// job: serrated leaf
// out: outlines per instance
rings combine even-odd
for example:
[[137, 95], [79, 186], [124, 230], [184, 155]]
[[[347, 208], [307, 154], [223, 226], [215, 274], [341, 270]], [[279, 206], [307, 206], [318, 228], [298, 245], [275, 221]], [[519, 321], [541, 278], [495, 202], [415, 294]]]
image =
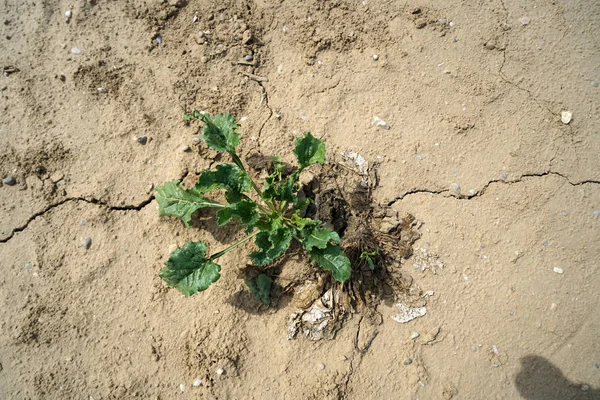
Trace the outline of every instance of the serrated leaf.
[[315, 164], [323, 164], [325, 161], [325, 146], [324, 141], [318, 139], [312, 136], [311, 132], [306, 132], [304, 137], [296, 139], [295, 144], [295, 150], [294, 152], [297, 158], [299, 165], [299, 169], [301, 170], [310, 165]]
[[245, 281], [248, 286], [255, 297], [262, 303], [269, 306], [271, 300], [270, 295], [272, 280], [270, 277], [264, 274], [260, 274], [254, 279]]
[[226, 189], [226, 200], [231, 204], [239, 201], [243, 198], [242, 193], [250, 191], [252, 187], [250, 178], [247, 174], [235, 165], [229, 164], [221, 164], [216, 166], [216, 171], [205, 171], [201, 174], [195, 187], [201, 192], [209, 192], [216, 189]]
[[220, 278], [220, 273], [221, 267], [205, 256], [207, 245], [202, 242], [188, 242], [181, 248], [179, 248], [172, 253], [164, 268], [160, 271], [159, 276], [164, 279], [169, 286], [174, 287], [187, 296], [189, 296], [197, 292], [206, 290], [209, 286]]
[[240, 126], [235, 121], [234, 116], [228, 113], [220, 113], [214, 116], [199, 113], [198, 118], [202, 120], [206, 125], [202, 128], [202, 134], [201, 138], [207, 145], [211, 149], [221, 152], [235, 152], [235, 148], [239, 143], [241, 136], [234, 131]]
[[238, 218], [244, 227], [249, 231], [255, 226], [259, 218], [259, 214], [257, 211], [257, 205], [255, 202], [248, 200], [243, 200], [218, 211], [217, 214], [217, 222], [219, 226], [224, 225], [234, 218]]
[[292, 231], [288, 228], [282, 225], [279, 220], [272, 222], [269, 230], [264, 230], [256, 235], [255, 244], [260, 250], [251, 253], [249, 257], [254, 265], [263, 265], [271, 263], [279, 256], [289, 248], [292, 237]]
[[334, 242], [339, 244], [340, 240], [339, 235], [331, 229], [320, 226], [320, 221], [316, 224], [312, 223], [307, 225], [300, 231], [302, 243], [309, 253], [313, 248], [324, 249], [326, 248], [329, 242]]
[[180, 185], [177, 179], [155, 188], [155, 198], [159, 205], [159, 215], [175, 216], [181, 219], [188, 228], [193, 213], [200, 208], [213, 207], [217, 207], [222, 208], [224, 205], [205, 198], [200, 191], [195, 188], [185, 189]]
[[276, 167], [275, 171], [265, 179], [265, 182], [263, 192], [263, 197], [266, 199], [274, 199], [280, 201], [285, 201], [289, 203], [293, 203], [298, 200], [296, 193], [299, 189], [298, 179], [299, 173], [294, 173], [286, 177], [282, 177], [282, 173], [285, 168], [282, 164], [282, 168]]
[[333, 276], [338, 282], [342, 283], [350, 277], [351, 273], [351, 266], [350, 261], [341, 249], [340, 247], [332, 244], [328, 244], [323, 250], [314, 246], [310, 252], [311, 257], [311, 261], [318, 263], [322, 268], [328, 271], [331, 271]]

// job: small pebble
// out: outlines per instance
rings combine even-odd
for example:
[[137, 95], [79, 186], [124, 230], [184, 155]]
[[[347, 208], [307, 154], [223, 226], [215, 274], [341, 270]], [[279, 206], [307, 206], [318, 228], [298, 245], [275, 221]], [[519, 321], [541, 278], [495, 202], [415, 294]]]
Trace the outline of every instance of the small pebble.
[[561, 114], [561, 120], [563, 123], [564, 124], [568, 124], [571, 122], [572, 118], [572, 112], [568, 111], [562, 111]]
[[568, 212], [566, 211], [562, 211], [562, 215], [564, 216], [568, 216]]
[[147, 142], [147, 137], [145, 136], [141, 136], [136, 139], [138, 143], [139, 143], [143, 145], [145, 145]]
[[377, 61], [379, 58], [380, 57], [376, 54], [373, 55], [373, 60]]
[[192, 142], [196, 144], [200, 142], [200, 138], [194, 137], [192, 140]]
[[32, 264], [30, 263], [26, 263], [24, 266], [26, 270], [28, 270], [32, 268]]
[[451, 27], [452, 29], [455, 25], [455, 23], [451, 21], [452, 22], [449, 22], [450, 29]]
[[185, 392], [185, 388], [184, 384], [180, 384], [179, 387], [179, 388], [182, 393]]
[[108, 90], [104, 87], [98, 87], [97, 89], [98, 93], [107, 93]]
[[12, 176], [8, 176], [3, 179], [3, 184], [11, 186], [15, 185], [17, 183], [16, 179]]
[[410, 338], [413, 340], [417, 339], [420, 335], [418, 332], [412, 332]]
[[600, 210], [595, 210], [593, 213], [594, 216], [599, 217], [600, 217]]
[[203, 55], [200, 59], [201, 62], [203, 63], [207, 63], [208, 61], [208, 57], [204, 56]]
[[323, 363], [319, 363], [321, 364], [318, 364], [318, 368], [319, 370], [323, 370], [325, 369], [325, 365]]
[[478, 348], [477, 346], [473, 346], [472, 348], [472, 352], [477, 352]]
[[158, 45], [161, 45], [162, 43], [162, 37], [159, 35], [155, 37], [155, 39]]
[[553, 311], [557, 309], [557, 305], [556, 303], [552, 303], [550, 307], [550, 310]]
[[451, 186], [451, 190], [458, 195], [462, 194], [461, 193], [461, 189], [459, 185], [460, 184], [454, 183]]
[[502, 176], [503, 179], [508, 179], [508, 174], [507, 173], [503, 173]]
[[86, 221], [87, 220], [83, 219], [81, 220], [80, 221], [80, 225], [84, 226], [86, 225]]
[[476, 196], [477, 192], [475, 189], [470, 189], [469, 191], [470, 195], [474, 196], [475, 194]]
[[88, 249], [91, 247], [92, 243], [92, 239], [88, 237], [87, 237], [83, 239], [82, 243], [82, 247], [87, 250]]
[[447, 21], [446, 19], [439, 19], [439, 21], [438, 21], [440, 25], [444, 25], [448, 22]]
[[194, 387], [198, 387], [202, 385], [202, 380], [199, 378], [198, 378], [193, 381], [193, 385]]
[[189, 152], [191, 150], [190, 146], [184, 145], [186, 146], [184, 146], [180, 149], [184, 152]]
[[564, 271], [562, 271], [564, 270], [558, 267], [554, 267], [553, 270], [555, 273], [559, 274], [563, 274]]
[[419, 161], [423, 160], [422, 154], [421, 156], [418, 152], [416, 155], [416, 157]]
[[521, 22], [523, 26], [529, 25], [531, 21], [530, 18], [526, 17], [522, 17], [520, 20], [520, 22]]
[[581, 386], [581, 390], [584, 391], [588, 391], [590, 390], [590, 386], [589, 386], [585, 384]]
[[407, 358], [404, 362], [404, 365], [408, 365], [412, 364], [413, 360], [411, 358]]
[[71, 49], [71, 53], [75, 55], [77, 55], [81, 54], [81, 50], [82, 49], [75, 47]]
[[495, 45], [493, 42], [488, 42], [483, 46], [487, 49], [490, 50], [494, 50], [496, 46]]
[[216, 370], [217, 375], [221, 376], [222, 375], [226, 372], [221, 368], [220, 368]]
[[245, 61], [249, 62], [253, 61], [253, 56], [251, 55], [247, 55], [244, 57]]
[[71, 10], [67, 10], [64, 15], [66, 15], [64, 16], [68, 19], [72, 17], [72, 12]]
[[599, 85], [600, 84], [596, 81], [592, 81], [591, 84], [593, 87], [598, 87]]

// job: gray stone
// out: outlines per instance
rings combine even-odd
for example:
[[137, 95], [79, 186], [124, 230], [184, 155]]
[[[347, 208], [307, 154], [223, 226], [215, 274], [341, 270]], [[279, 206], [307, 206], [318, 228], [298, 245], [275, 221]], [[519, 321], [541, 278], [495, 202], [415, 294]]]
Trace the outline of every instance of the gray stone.
[[460, 184], [454, 183], [451, 186], [452, 191], [458, 195], [462, 194], [461, 193], [461, 189], [459, 185]]
[[139, 143], [143, 145], [145, 145], [147, 142], [147, 137], [145, 136], [141, 136], [136, 139], [138, 143]]
[[250, 55], [247, 55], [244, 57], [245, 61], [251, 62], [252, 60], [253, 62], [253, 56], [249, 54]]
[[17, 183], [16, 179], [12, 176], [8, 176], [3, 179], [3, 184], [11, 186], [15, 185]]
[[407, 358], [404, 362], [404, 365], [408, 365], [412, 364], [413, 360], [411, 358]]
[[92, 239], [88, 237], [87, 237], [83, 239], [82, 243], [82, 247], [86, 249], [86, 250], [90, 248], [92, 244]]

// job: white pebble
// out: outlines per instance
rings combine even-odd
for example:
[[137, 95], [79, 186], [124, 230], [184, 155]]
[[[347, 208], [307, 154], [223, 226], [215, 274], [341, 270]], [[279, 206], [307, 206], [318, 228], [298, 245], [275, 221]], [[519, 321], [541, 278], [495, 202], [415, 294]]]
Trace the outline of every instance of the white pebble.
[[225, 371], [221, 368], [220, 368], [216, 370], [216, 372], [219, 376], [224, 374]]
[[462, 194], [461, 193], [461, 189], [459, 185], [460, 184], [454, 183], [451, 186], [452, 191], [458, 195]]
[[180, 384], [179, 387], [179, 388], [182, 393], [185, 392], [185, 388], [184, 384]]
[[594, 216], [599, 217], [600, 217], [600, 210], [595, 210], [593, 213]]
[[451, 21], [452, 22], [449, 22], [450, 29], [451, 27], [452, 29], [455, 25], [455, 23]]
[[562, 111], [561, 114], [561, 120], [563, 123], [564, 124], [568, 124], [571, 122], [572, 118], [572, 112], [570, 111]]
[[246, 121], [248, 118], [244, 116], [245, 117], [241, 117], [240, 120], [242, 122]]
[[198, 387], [202, 385], [202, 380], [199, 378], [198, 378], [193, 381], [193, 385], [194, 387]]
[[559, 274], [563, 274], [564, 271], [562, 271], [564, 270], [558, 267], [554, 267], [553, 270], [555, 273]]
[[81, 49], [76, 47], [75, 47], [71, 49], [71, 53], [77, 55], [81, 54]]
[[71, 18], [72, 14], [72, 11], [71, 10], [67, 10], [64, 15], [66, 15], [64, 16], [68, 19]]
[[412, 332], [410, 338], [413, 340], [417, 339], [420, 335], [418, 332]]
[[190, 151], [190, 147], [187, 145], [181, 147], [181, 151], [185, 152], [189, 152]]
[[325, 369], [325, 365], [322, 363], [318, 364], [318, 366], [319, 370], [323, 370]]
[[520, 20], [520, 22], [521, 22], [523, 26], [529, 25], [531, 21], [530, 18], [526, 17], [522, 17]]
[[474, 189], [470, 189], [469, 191], [470, 195], [474, 196], [475, 194], [476, 196], [477, 191]]
[[379, 58], [380, 57], [376, 54], [373, 55], [373, 60], [377, 61]]

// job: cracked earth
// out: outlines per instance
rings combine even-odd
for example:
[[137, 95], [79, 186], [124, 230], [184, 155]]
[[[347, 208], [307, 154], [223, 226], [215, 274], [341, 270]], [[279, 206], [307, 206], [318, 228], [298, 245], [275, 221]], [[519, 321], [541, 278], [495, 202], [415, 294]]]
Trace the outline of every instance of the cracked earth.
[[[308, 2], [156, 1], [149, 0], [53, 2], [43, 1], [1, 2], [0, 174], [15, 177], [16, 185], [0, 185], [0, 398], [47, 399], [199, 398], [429, 399], [505, 399], [596, 398], [600, 385], [599, 251], [600, 234], [600, 50], [596, 36], [600, 28], [600, 5], [592, 1], [554, 2], [501, 0], [482, 3], [366, 1]], [[217, 228], [216, 222], [199, 211], [192, 230], [169, 218], [159, 218], [152, 188], [176, 178], [191, 186], [198, 173], [225, 160], [198, 142], [199, 124], [186, 124], [181, 115], [192, 110], [233, 113], [240, 122], [242, 158], [277, 155], [293, 163], [292, 142], [306, 130], [325, 140], [330, 161], [351, 150], [377, 166], [379, 185], [372, 193], [377, 203], [414, 215], [421, 225], [414, 253], [434, 255], [445, 267], [421, 271], [410, 258], [398, 268], [422, 291], [431, 291], [426, 315], [402, 325], [391, 318], [397, 311], [393, 304], [379, 305], [380, 324], [355, 314], [331, 341], [287, 340], [286, 323], [294, 309], [287, 301], [267, 310], [252, 302], [238, 273], [251, 244], [224, 255], [222, 277], [209, 291], [187, 298], [167, 288], [157, 275], [172, 249], [190, 240], [204, 240], [215, 250], [233, 242], [242, 234], [239, 227]], [[308, 261], [302, 257], [285, 261], [282, 271], [287, 274]], [[371, 125], [375, 116], [387, 122], [390, 130]], [[561, 122], [561, 111], [573, 112], [569, 125]], [[83, 238], [93, 239], [89, 250], [82, 247]]]

